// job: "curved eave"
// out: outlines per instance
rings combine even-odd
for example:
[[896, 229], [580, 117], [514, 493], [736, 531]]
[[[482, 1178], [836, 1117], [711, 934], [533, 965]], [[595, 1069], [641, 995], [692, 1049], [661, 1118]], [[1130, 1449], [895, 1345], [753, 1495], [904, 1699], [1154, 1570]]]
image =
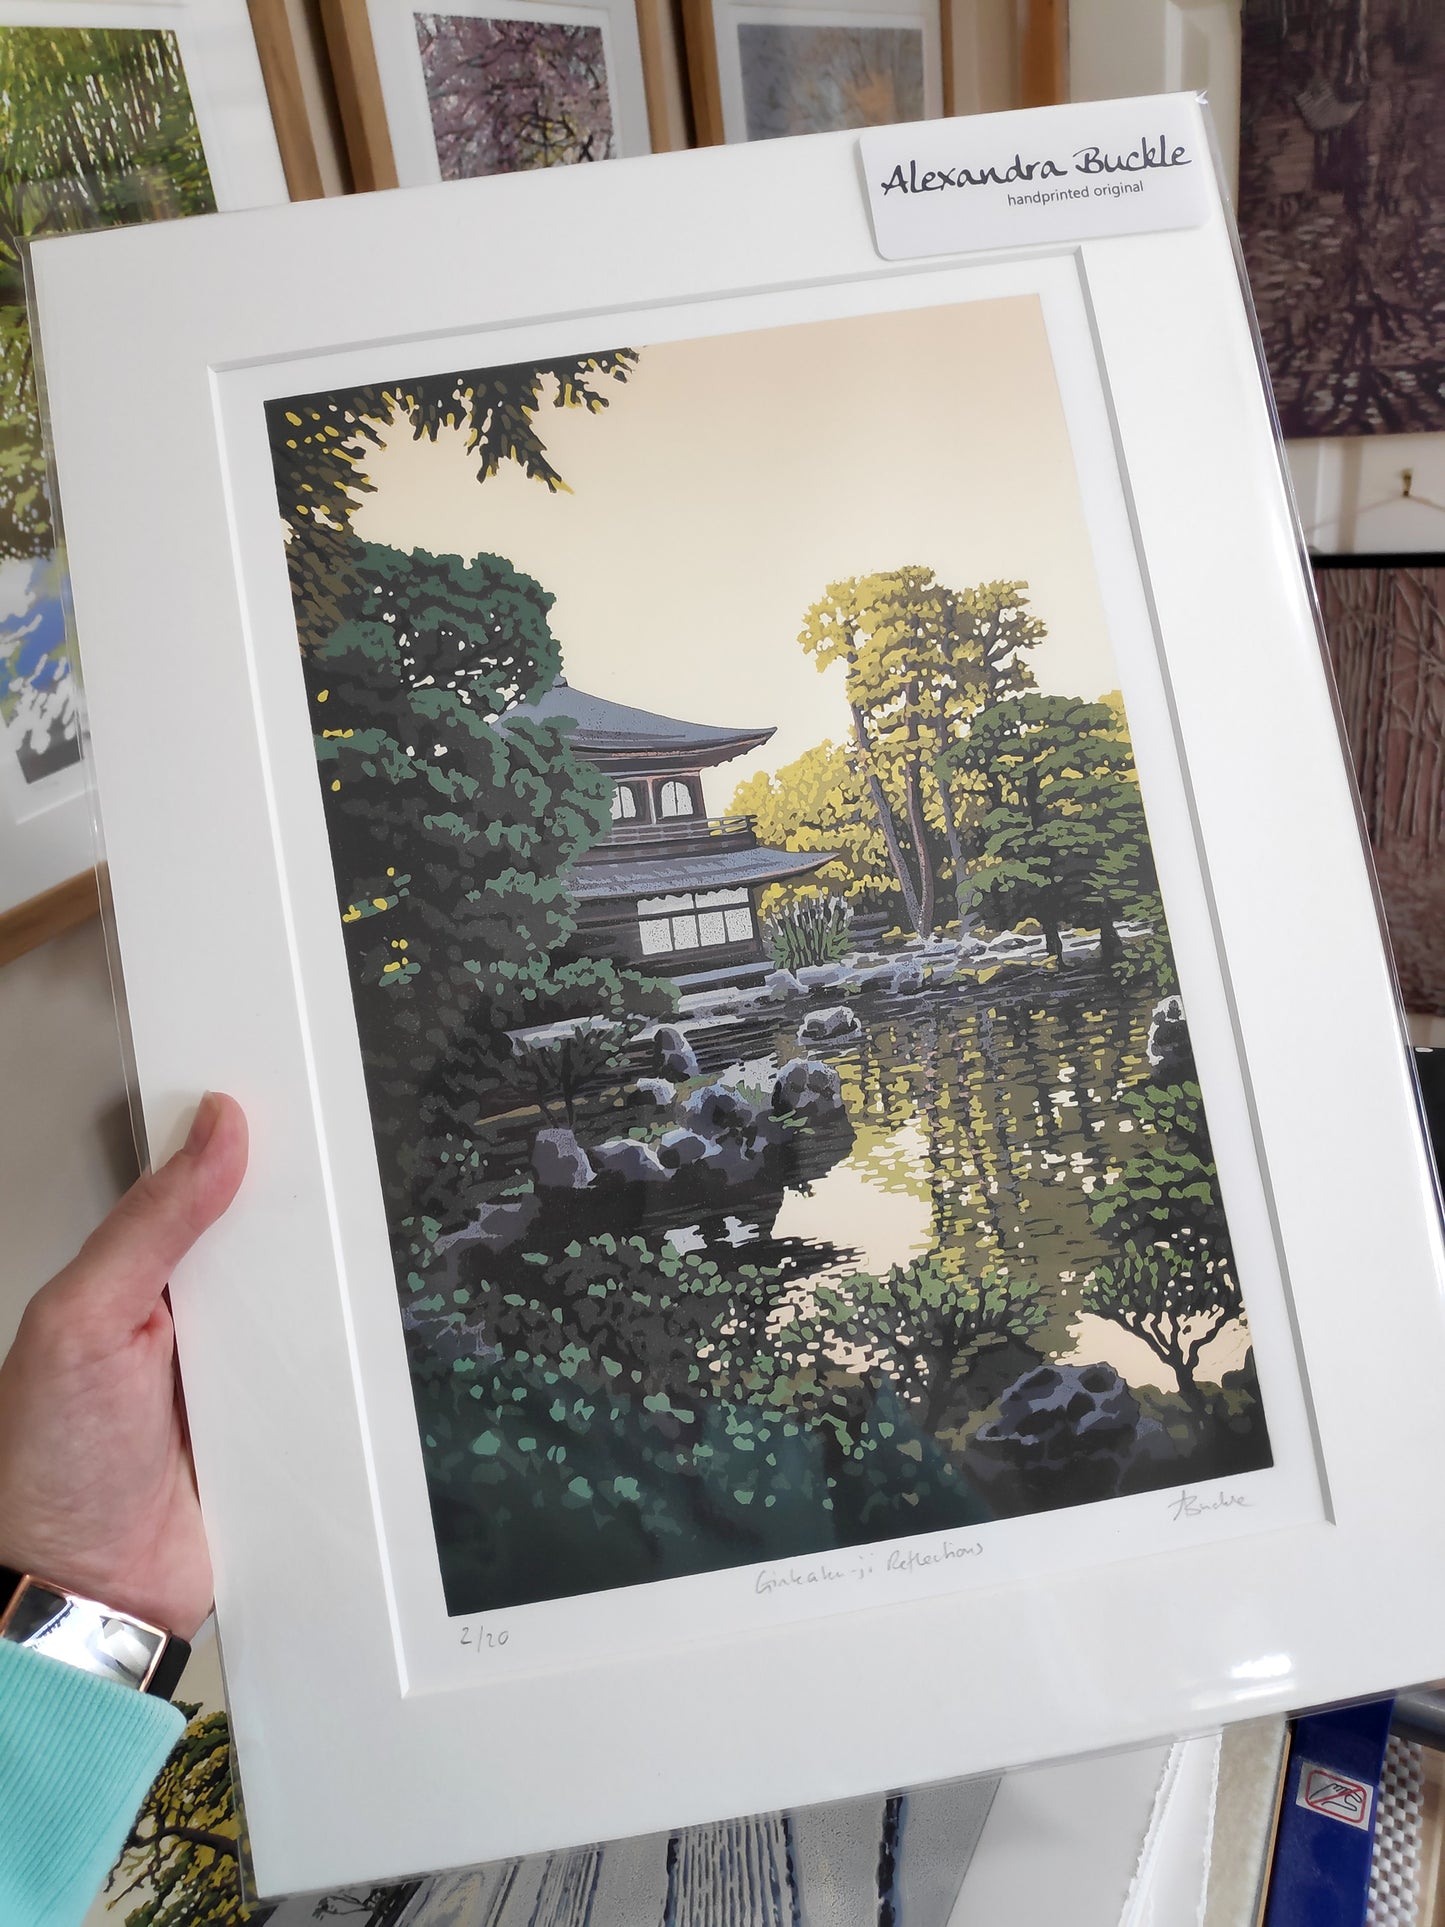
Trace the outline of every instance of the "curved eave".
[[574, 730], [569, 741], [574, 751], [614, 778], [643, 777], [693, 772], [732, 761], [767, 743], [774, 731], [770, 728], [727, 735], [713, 742], [701, 743], [693, 739], [672, 742], [650, 739], [644, 742]]
[[629, 901], [680, 893], [762, 885], [808, 875], [833, 859], [834, 852], [800, 853], [759, 846], [749, 850], [614, 863], [589, 863], [571, 873], [567, 879], [569, 891], [578, 902]]
[[577, 689], [560, 679], [552, 688], [529, 702], [516, 705], [497, 720], [502, 731], [513, 721], [567, 723], [572, 749], [616, 774], [695, 770], [735, 759], [766, 743], [775, 734], [775, 726], [739, 727], [697, 723], [624, 704]]

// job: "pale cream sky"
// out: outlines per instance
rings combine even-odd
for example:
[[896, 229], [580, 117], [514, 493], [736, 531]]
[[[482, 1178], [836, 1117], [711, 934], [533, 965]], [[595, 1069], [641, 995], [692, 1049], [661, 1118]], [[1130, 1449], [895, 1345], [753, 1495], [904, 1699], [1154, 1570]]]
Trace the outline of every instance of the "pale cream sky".
[[418, 444], [404, 431], [369, 463], [377, 488], [353, 518], [359, 536], [404, 550], [501, 555], [556, 595], [551, 617], [570, 683], [599, 695], [703, 723], [777, 726], [766, 748], [709, 774], [709, 807], [725, 809], [738, 782], [757, 768], [777, 768], [824, 739], [848, 739], [841, 668], [820, 675], [796, 642], [803, 615], [832, 580], [910, 565], [931, 566], [942, 582], [960, 589], [992, 578], [1022, 579], [1050, 637], [1031, 658], [1043, 688], [1090, 697], [1118, 686], [1038, 300], [1020, 297], [644, 347], [639, 367], [601, 415], [548, 409], [538, 418], [544, 442], [572, 492], [552, 494], [511, 465], [480, 486], [460, 434]]

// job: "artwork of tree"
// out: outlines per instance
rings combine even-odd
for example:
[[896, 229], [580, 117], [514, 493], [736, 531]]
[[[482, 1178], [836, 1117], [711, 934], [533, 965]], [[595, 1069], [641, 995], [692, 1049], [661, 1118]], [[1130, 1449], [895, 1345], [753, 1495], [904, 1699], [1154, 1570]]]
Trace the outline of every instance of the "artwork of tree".
[[234, 1804], [228, 1721], [224, 1711], [202, 1714], [198, 1706], [183, 1706], [190, 1723], [151, 1788], [125, 1842], [107, 1886], [108, 1904], [128, 1927], [261, 1927], [268, 1910], [248, 1911], [242, 1899], [237, 1820]]
[[601, 27], [466, 15], [416, 14], [415, 23], [441, 177], [450, 180], [611, 158], [615, 152], [613, 120]]
[[738, 29], [747, 137], [754, 140], [798, 134], [858, 128], [921, 119], [924, 112], [923, 35], [917, 27], [853, 26], [742, 22]]
[[[651, 705], [686, 648], [641, 670], [620, 640], [605, 658], [628, 701], [574, 687], [568, 667], [596, 611], [593, 547], [581, 593], [551, 588], [609, 445], [623, 447], [622, 606], [685, 637], [689, 601], [728, 597], [710, 552], [654, 606], [655, 525], [631, 512], [635, 480], [686, 473], [689, 409], [766, 412], [774, 460], [788, 459], [792, 391], [781, 383], [758, 402], [709, 364], [711, 343], [686, 341], [277, 400], [267, 410], [306, 694], [444, 1599], [465, 1615], [822, 1552], [865, 1562], [880, 1542], [1270, 1465], [1270, 1440], [1250, 1370], [1248, 1326], [1177, 985], [1129, 728], [1107, 651], [1080, 673], [1024, 578], [957, 575], [901, 543], [827, 537], [765, 619], [741, 589], [714, 704], [795, 678], [789, 752], [728, 772], [776, 731]], [[392, 475], [442, 476], [463, 514], [448, 527], [496, 530], [497, 548], [409, 547], [434, 516], [429, 492], [401, 494], [420, 519], [387, 519]], [[553, 408], [595, 418], [566, 433], [565, 483], [546, 443]], [[762, 522], [731, 521], [727, 499], [715, 541], [777, 544]], [[861, 548], [860, 572], [828, 574]]]
[[1245, 0], [1239, 220], [1245, 255], [1284, 433], [1296, 437], [1437, 431], [1445, 426], [1445, 352], [1438, 321], [1445, 295], [1445, 150], [1438, 133], [1445, 116], [1445, 15], [1433, 0]]
[[1412, 1011], [1445, 1016], [1445, 661], [1445, 558], [1333, 559], [1315, 564], [1315, 575], [1348, 738], [1405, 1004]]
[[22, 251], [26, 242], [45, 235], [211, 211], [215, 204], [175, 34], [150, 29], [0, 27], [0, 428], [0, 565], [17, 564], [26, 588], [9, 599], [19, 610], [0, 619], [0, 720], [11, 727], [24, 776], [33, 782], [73, 762], [79, 752], [46, 489], [45, 461], [23, 280]]

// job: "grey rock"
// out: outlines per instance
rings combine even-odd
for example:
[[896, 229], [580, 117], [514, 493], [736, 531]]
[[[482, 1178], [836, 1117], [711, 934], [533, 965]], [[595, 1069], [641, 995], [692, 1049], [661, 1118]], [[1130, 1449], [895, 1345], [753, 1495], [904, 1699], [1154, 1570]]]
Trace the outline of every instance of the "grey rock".
[[433, 1357], [442, 1364], [450, 1365], [461, 1359], [491, 1362], [503, 1357], [500, 1349], [486, 1342], [479, 1332], [464, 1325], [450, 1325], [443, 1316], [409, 1310], [403, 1313], [403, 1328], [423, 1336]]
[[748, 1138], [756, 1123], [757, 1111], [748, 1099], [732, 1087], [723, 1083], [713, 1083], [694, 1092], [678, 1107], [678, 1121], [684, 1127], [712, 1141], [728, 1138]]
[[801, 1127], [797, 1120], [774, 1112], [763, 1112], [757, 1117], [752, 1141], [754, 1148], [776, 1148], [788, 1142], [797, 1135]]
[[908, 995], [920, 993], [924, 987], [924, 973], [922, 964], [917, 958], [909, 958], [899, 963], [894, 969], [891, 990], [894, 995]]
[[896, 967], [885, 962], [857, 970], [850, 979], [846, 988], [855, 988], [861, 991], [892, 991]]
[[1079, 1501], [1113, 1495], [1139, 1441], [1142, 1415], [1138, 1403], [1117, 1371], [1108, 1363], [1044, 1365], [1016, 1380], [1001, 1396], [999, 1416], [978, 1429], [971, 1450], [975, 1470], [984, 1475], [1009, 1471], [1021, 1475], [1034, 1490], [1057, 1498]]
[[642, 1078], [637, 1080], [635, 1087], [638, 1095], [653, 1102], [660, 1109], [669, 1109], [674, 1102], [676, 1097], [676, 1089], [674, 1084], [663, 1078]]
[[672, 1169], [664, 1167], [651, 1146], [633, 1138], [607, 1140], [591, 1149], [591, 1158], [598, 1171], [606, 1176], [630, 1183], [655, 1184], [668, 1182], [673, 1174]]
[[840, 984], [848, 973], [841, 962], [834, 961], [816, 965], [803, 966], [796, 973], [797, 980], [807, 991], [812, 992]]
[[1146, 1056], [1151, 1067], [1168, 1075], [1192, 1079], [1195, 1074], [1194, 1059], [1182, 999], [1176, 994], [1162, 999], [1154, 1006], [1146, 1042]]
[[700, 1067], [696, 1055], [682, 1030], [675, 1025], [659, 1026], [653, 1037], [653, 1069], [658, 1076], [675, 1081], [684, 1081], [699, 1075]]
[[656, 1156], [662, 1165], [671, 1170], [688, 1167], [701, 1161], [709, 1148], [710, 1140], [689, 1129], [677, 1128], [664, 1134], [655, 1147]]
[[519, 1198], [480, 1205], [467, 1224], [437, 1239], [434, 1249], [439, 1255], [477, 1244], [495, 1252], [507, 1249], [519, 1242], [537, 1218], [541, 1204], [533, 1193]]
[[580, 1190], [592, 1183], [594, 1171], [587, 1154], [572, 1131], [567, 1129], [542, 1129], [535, 1135], [530, 1162], [538, 1184], [546, 1188]]
[[775, 1113], [790, 1112], [805, 1118], [819, 1118], [840, 1113], [844, 1107], [839, 1077], [831, 1066], [814, 1059], [796, 1058], [781, 1066], [773, 1083], [772, 1106]]
[[777, 969], [768, 974], [764, 981], [763, 989], [769, 1000], [776, 1002], [784, 1002], [805, 994], [805, 987], [793, 973], [785, 969]]
[[862, 1027], [856, 1013], [846, 1005], [833, 1005], [808, 1014], [804, 1019], [798, 1034], [801, 1041], [824, 1040], [860, 1031]]
[[693, 1007], [699, 1017], [714, 1018], [734, 1014], [741, 1006], [744, 1000], [744, 993], [737, 988], [713, 993], [698, 1001]]
[[761, 1149], [753, 1149], [733, 1137], [709, 1144], [707, 1151], [698, 1168], [708, 1176], [719, 1179], [730, 1186], [750, 1183], [762, 1175], [764, 1170], [764, 1158]]

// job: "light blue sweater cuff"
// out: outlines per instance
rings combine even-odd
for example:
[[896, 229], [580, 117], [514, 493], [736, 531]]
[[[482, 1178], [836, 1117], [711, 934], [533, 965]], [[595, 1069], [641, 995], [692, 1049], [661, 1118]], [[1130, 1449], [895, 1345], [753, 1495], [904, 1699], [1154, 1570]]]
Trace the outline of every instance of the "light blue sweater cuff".
[[0, 1920], [7, 1927], [77, 1927], [109, 1872], [151, 1784], [185, 1727], [182, 1713], [168, 1703], [7, 1642], [0, 1642]]

